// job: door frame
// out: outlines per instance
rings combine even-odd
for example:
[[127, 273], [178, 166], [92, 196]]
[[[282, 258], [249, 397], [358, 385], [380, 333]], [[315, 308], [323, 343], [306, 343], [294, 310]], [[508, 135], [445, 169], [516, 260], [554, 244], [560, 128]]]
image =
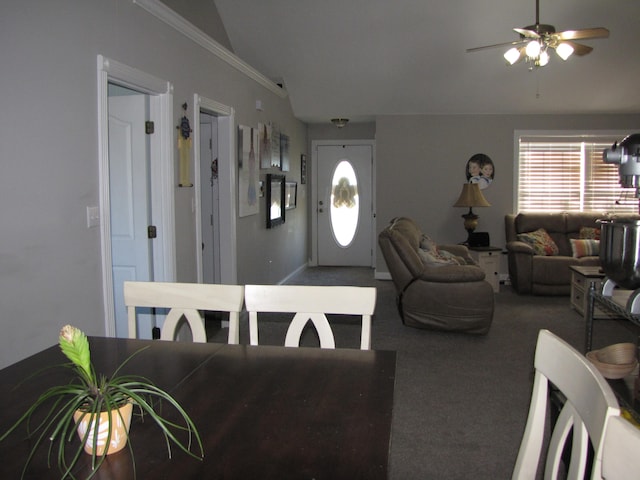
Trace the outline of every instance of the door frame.
[[103, 300], [105, 331], [106, 336], [114, 337], [115, 330], [114, 288], [112, 274], [110, 195], [109, 189], [108, 120], [108, 83], [114, 83], [149, 95], [150, 103], [150, 113], [155, 122], [155, 134], [150, 137], [150, 155], [153, 160], [150, 175], [152, 223], [157, 227], [158, 237], [155, 241], [153, 259], [154, 281], [175, 281], [176, 264], [175, 235], [174, 172], [172, 159], [173, 141], [171, 122], [173, 107], [173, 87], [171, 83], [139, 70], [98, 54], [97, 59], [98, 140], [100, 229], [103, 285]]
[[[219, 213], [220, 225], [226, 227], [220, 229], [220, 273], [221, 283], [237, 284], [236, 212], [236, 205], [235, 201], [237, 188], [235, 163], [236, 149], [234, 132], [235, 122], [235, 110], [231, 107], [202, 96], [196, 93], [194, 97], [194, 117], [199, 120], [193, 122], [193, 145], [199, 145], [201, 132], [199, 118], [200, 112], [205, 112], [217, 116], [218, 134], [218, 175], [219, 197]], [[202, 243], [201, 196], [200, 153], [199, 148], [194, 148], [194, 166], [195, 204], [197, 279], [198, 283], [203, 283]]]
[[370, 146], [372, 152], [371, 193], [372, 211], [371, 228], [372, 250], [373, 250], [371, 267], [375, 267], [376, 263], [377, 251], [375, 237], [377, 231], [376, 208], [376, 145], [375, 140], [312, 140], [312, 167], [311, 212], [311, 257], [309, 263], [310, 266], [318, 266], [318, 245], [317, 234], [318, 228], [317, 224], [318, 220], [318, 191], [317, 187], [318, 171], [318, 146], [352, 146], [363, 145]]

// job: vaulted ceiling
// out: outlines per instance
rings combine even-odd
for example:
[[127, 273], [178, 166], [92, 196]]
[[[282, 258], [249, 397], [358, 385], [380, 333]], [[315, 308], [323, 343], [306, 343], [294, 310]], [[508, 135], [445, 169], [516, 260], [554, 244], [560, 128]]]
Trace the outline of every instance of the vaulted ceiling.
[[555, 25], [557, 31], [604, 26], [610, 30], [610, 38], [581, 41], [594, 48], [591, 53], [581, 57], [574, 55], [565, 62], [554, 54], [547, 66], [530, 71], [525, 63], [507, 66], [502, 56], [507, 47], [468, 53], [467, 48], [513, 41], [519, 38], [512, 28], [535, 24], [535, 0], [214, 0], [235, 54], [268, 77], [284, 85], [289, 93], [295, 116], [306, 122], [324, 122], [333, 117], [346, 117], [354, 121], [367, 121], [384, 114], [492, 114], [573, 113], [640, 113], [640, 0], [540, 0], [540, 23]]

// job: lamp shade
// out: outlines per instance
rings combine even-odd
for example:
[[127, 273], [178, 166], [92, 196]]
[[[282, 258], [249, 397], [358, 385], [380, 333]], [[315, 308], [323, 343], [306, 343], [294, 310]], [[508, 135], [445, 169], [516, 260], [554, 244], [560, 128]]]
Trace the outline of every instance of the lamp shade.
[[487, 207], [491, 206], [489, 202], [484, 197], [477, 183], [465, 183], [463, 187], [462, 191], [458, 199], [453, 206], [456, 207]]

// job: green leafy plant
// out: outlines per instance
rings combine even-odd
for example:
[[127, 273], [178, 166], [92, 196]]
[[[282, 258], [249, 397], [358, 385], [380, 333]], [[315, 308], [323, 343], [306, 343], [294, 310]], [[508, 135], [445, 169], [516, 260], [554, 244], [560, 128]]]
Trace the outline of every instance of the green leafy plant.
[[[146, 378], [134, 375], [119, 375], [120, 370], [136, 355], [145, 349], [138, 350], [117, 367], [111, 376], [97, 375], [91, 362], [89, 342], [85, 334], [78, 328], [68, 325], [60, 331], [59, 344], [61, 349], [71, 362], [62, 366], [72, 369], [76, 374], [71, 382], [49, 388], [34, 402], [12, 427], [0, 437], [0, 442], [6, 438], [22, 424], [26, 423], [29, 435], [35, 439], [22, 473], [23, 478], [38, 448], [45, 440], [49, 440], [48, 461], [54, 454], [63, 478], [76, 478], [72, 472], [88, 441], [91, 448], [91, 472], [87, 478], [92, 478], [106, 457], [115, 427], [112, 423], [125, 420], [118, 409], [130, 402], [140, 416], [147, 415], [161, 430], [166, 442], [169, 458], [171, 458], [171, 442], [189, 455], [199, 460], [204, 456], [202, 441], [194, 423], [186, 412], [170, 394], [159, 388]], [[117, 415], [107, 415], [106, 446], [103, 454], [97, 454], [100, 433], [104, 437], [103, 431], [99, 431], [99, 422], [94, 420], [99, 418], [101, 412], [115, 411]], [[89, 419], [89, 426], [83, 434], [79, 446], [75, 446], [69, 461], [66, 448], [73, 443], [79, 422]], [[179, 413], [180, 423], [169, 421], [159, 414], [159, 408], [162, 403], [168, 404]], [[46, 411], [45, 418], [32, 427], [31, 417], [42, 408]], [[135, 473], [135, 459], [131, 442], [127, 442], [131, 455]], [[176, 437], [179, 432], [187, 432], [187, 442]]]

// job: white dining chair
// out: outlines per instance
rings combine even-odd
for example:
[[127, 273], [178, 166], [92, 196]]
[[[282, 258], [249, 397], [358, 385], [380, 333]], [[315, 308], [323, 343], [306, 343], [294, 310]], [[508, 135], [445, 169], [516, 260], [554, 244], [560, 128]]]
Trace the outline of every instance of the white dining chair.
[[258, 312], [267, 312], [291, 313], [295, 314], [288, 328], [285, 340], [285, 347], [299, 347], [301, 334], [308, 322], [312, 323], [318, 333], [321, 348], [335, 348], [335, 339], [326, 314], [361, 315], [361, 328], [360, 349], [365, 350], [371, 349], [371, 317], [374, 313], [377, 292], [375, 287], [329, 286], [260, 285], [245, 285], [245, 304], [249, 315], [250, 345], [258, 345]]
[[188, 323], [192, 333], [193, 342], [207, 342], [204, 320], [199, 311], [229, 312], [229, 325], [228, 344], [239, 344], [239, 314], [243, 307], [244, 293], [244, 287], [237, 285], [182, 283], [124, 281], [124, 298], [128, 311], [128, 322], [129, 338], [137, 338], [136, 307], [164, 308], [169, 310], [162, 326], [160, 339], [165, 340], [175, 340], [176, 330], [183, 316]]
[[552, 431], [546, 456], [543, 460], [545, 464], [544, 479], [557, 479], [561, 466], [563, 449], [571, 432], [572, 447], [568, 472], [566, 478], [572, 480], [583, 479], [587, 467], [588, 445], [590, 440], [594, 453], [590, 479], [601, 479], [602, 442], [609, 417], [619, 415], [620, 411], [614, 393], [602, 375], [584, 356], [566, 342], [547, 330], [541, 330], [538, 337], [534, 362], [535, 370], [532, 397], [527, 422], [512, 477], [512, 480], [535, 479], [540, 461], [547, 420], [550, 384], [554, 385], [566, 400], [563, 405]]
[[608, 422], [605, 433], [602, 455], [602, 478], [606, 480], [627, 480], [640, 478], [640, 429], [621, 416], [619, 417], [611, 417]]

